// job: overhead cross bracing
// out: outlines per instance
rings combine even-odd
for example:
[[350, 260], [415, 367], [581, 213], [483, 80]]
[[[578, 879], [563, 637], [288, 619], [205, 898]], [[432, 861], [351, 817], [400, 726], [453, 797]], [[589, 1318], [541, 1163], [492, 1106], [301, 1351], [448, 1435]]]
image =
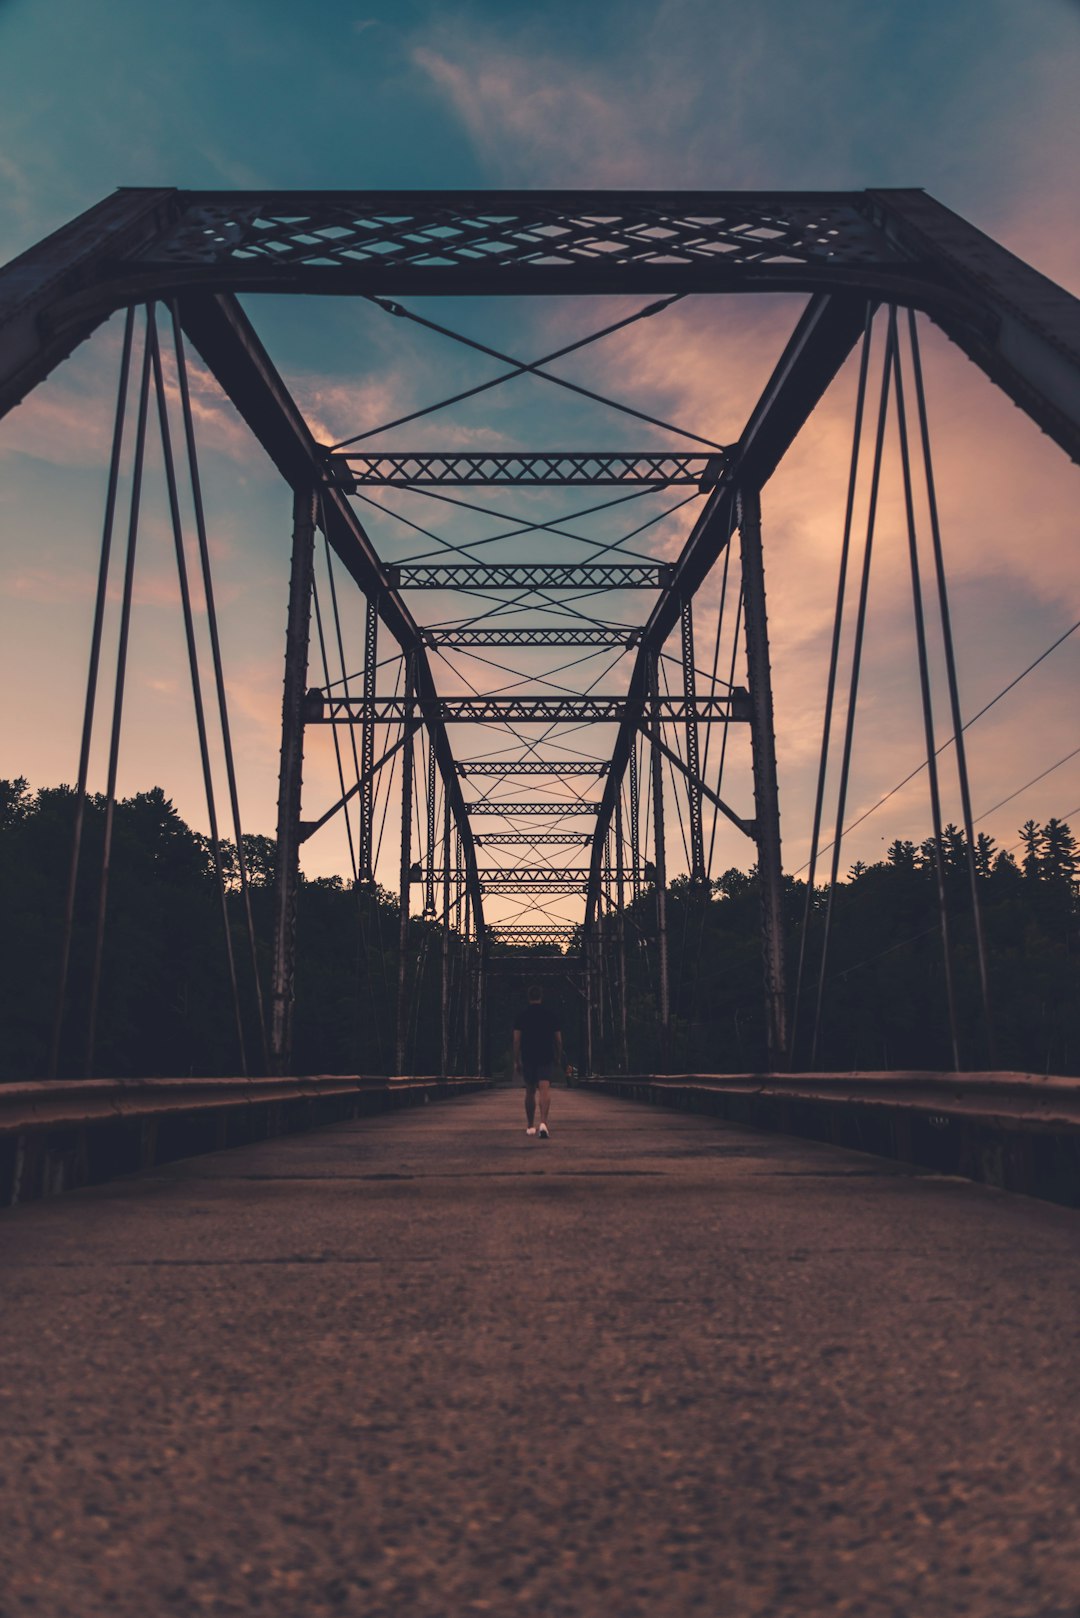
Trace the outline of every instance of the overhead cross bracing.
[[349, 491], [361, 486], [378, 487], [503, 486], [508, 487], [633, 486], [662, 489], [675, 485], [692, 485], [703, 491], [715, 484], [722, 464], [720, 456], [667, 453], [566, 452], [552, 451], [474, 454], [419, 452], [407, 454], [363, 454], [347, 451], [334, 457], [333, 465], [340, 484]]
[[489, 761], [458, 761], [458, 773], [462, 776], [500, 777], [504, 776], [549, 775], [559, 777], [586, 776], [596, 777], [604, 775], [608, 769], [608, 763], [600, 761], [550, 761], [527, 759], [512, 762]]
[[440, 649], [484, 647], [489, 648], [539, 649], [591, 646], [633, 648], [640, 637], [640, 630], [613, 629], [584, 625], [559, 629], [539, 627], [526, 629], [486, 628], [458, 629], [428, 629], [424, 631], [425, 644], [431, 648]]
[[523, 924], [506, 924], [491, 927], [488, 931], [488, 937], [494, 942], [521, 948], [528, 948], [547, 943], [571, 943], [578, 930], [572, 926], [553, 924], [531, 926]]
[[[575, 697], [483, 696], [417, 700], [406, 697], [377, 697], [371, 701], [314, 691], [308, 694], [305, 718], [307, 724], [399, 724], [415, 713], [438, 718], [443, 723], [619, 723], [631, 715], [640, 721], [645, 711], [641, 701], [631, 696], [601, 695]], [[689, 703], [684, 697], [664, 695], [653, 700], [650, 709], [665, 723], [745, 723], [751, 719], [745, 690], [738, 688], [721, 697], [700, 697]]]
[[[480, 1027], [485, 926], [506, 911], [485, 906], [472, 826], [447, 727], [483, 723], [490, 754], [596, 754], [592, 723], [614, 726], [585, 882], [584, 955], [613, 946], [627, 908], [651, 882], [649, 935], [661, 1027], [671, 1027], [664, 905], [668, 876], [685, 872], [697, 892], [710, 880], [718, 826], [754, 840], [764, 907], [768, 1043], [773, 1060], [787, 1051], [779, 820], [760, 498], [773, 470], [853, 348], [868, 348], [879, 304], [896, 353], [896, 305], [925, 311], [1058, 443], [1080, 454], [1076, 302], [920, 193], [192, 193], [158, 190], [121, 193], [22, 258], [1, 289], [0, 409], [19, 397], [113, 310], [145, 300], [176, 299], [170, 313], [294, 492], [294, 575], [290, 604], [271, 1017], [275, 1063], [288, 1051], [298, 845], [330, 823], [347, 826], [357, 883], [375, 882], [393, 782], [403, 790], [389, 833], [399, 843], [400, 958], [408, 955], [408, 886], [418, 865], [424, 917], [469, 942], [467, 997]], [[341, 420], [335, 443], [317, 442], [234, 295], [257, 291], [345, 293], [366, 300], [366, 316], [476, 365], [472, 375], [452, 374], [444, 396], [404, 397], [384, 421]], [[669, 326], [697, 333], [708, 314], [706, 294], [784, 290], [810, 299], [738, 437], [709, 420], [665, 420], [646, 391], [648, 368], [617, 374], [620, 333], [660, 349]], [[518, 341], [498, 338], [477, 318], [445, 324], [410, 294], [644, 293], [649, 302], [611, 312], [605, 326]], [[319, 818], [300, 820], [304, 744], [314, 748], [319, 723], [339, 777], [339, 800]], [[575, 410], [569, 427], [546, 417], [483, 416], [486, 395], [508, 383]], [[614, 413], [649, 433], [641, 456], [534, 451], [527, 443], [603, 443]], [[412, 450], [416, 421], [461, 408], [453, 426], [467, 452]], [[362, 635], [342, 624], [332, 556], [368, 601]], [[555, 504], [556, 490], [593, 477], [599, 488], [585, 510]], [[663, 493], [672, 465], [709, 474]], [[450, 492], [492, 478], [490, 504]], [[376, 640], [385, 629], [403, 655], [389, 666]], [[400, 1049], [406, 1032], [404, 968], [398, 994]], [[589, 351], [603, 342], [606, 365], [588, 370]], [[682, 655], [670, 663], [664, 647], [678, 633]], [[905, 366], [918, 365], [914, 339], [906, 335]], [[612, 1016], [612, 982], [596, 1015]], [[402, 592], [428, 596], [415, 613]]]
[[595, 814], [600, 808], [599, 802], [564, 799], [521, 801], [505, 801], [492, 799], [469, 802], [466, 806], [469, 815], [540, 816], [569, 816]]
[[529, 590], [535, 592], [552, 589], [604, 591], [638, 589], [660, 590], [671, 582], [671, 568], [665, 563], [628, 564], [616, 563], [478, 563], [474, 564], [401, 564], [388, 567], [388, 575], [395, 588], [415, 590]]
[[531, 848], [543, 846], [564, 846], [589, 847], [593, 836], [589, 833], [551, 832], [546, 831], [533, 833], [512, 832], [478, 833], [473, 837], [476, 848], [499, 847], [516, 847]]

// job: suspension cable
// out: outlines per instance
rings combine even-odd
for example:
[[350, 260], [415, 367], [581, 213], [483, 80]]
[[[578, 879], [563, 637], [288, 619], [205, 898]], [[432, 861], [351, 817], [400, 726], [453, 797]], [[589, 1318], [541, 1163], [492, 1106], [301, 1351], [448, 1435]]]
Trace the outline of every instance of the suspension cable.
[[246, 1045], [228, 909], [204, 706], [183, 531], [155, 311], [153, 304], [148, 307], [148, 340], [151, 353], [168, 500], [173, 537], [200, 755], [207, 807], [212, 854], [222, 916], [228, 975], [232, 994], [242, 1074], [248, 1076]]
[[866, 307], [856, 397], [852, 446], [843, 527], [837, 590], [824, 711], [822, 739], [814, 805], [810, 858], [793, 1004], [791, 1042], [792, 1056], [796, 1053], [802, 988], [813, 901], [815, 877], [827, 775], [829, 750], [842, 631], [847, 575], [848, 571], [871, 344], [874, 307], [869, 302]]
[[849, 780], [871, 569], [875, 526], [880, 484], [891, 377], [895, 355], [895, 326], [890, 325], [886, 337], [867, 517], [867, 523], [848, 691], [847, 709], [837, 801], [836, 832], [832, 846], [832, 862], [823, 925], [810, 1063], [813, 1070], [817, 1059], [834, 899], [838, 875], [843, 823]]
[[245, 918], [264, 1069], [269, 1070], [268, 1037], [246, 858], [244, 850], [237, 781], [210, 558], [185, 351], [177, 301], [172, 300], [170, 309], [190, 481], [211, 649], [242, 900]]
[[150, 342], [147, 328], [144, 338], [130, 496], [127, 544], [122, 592], [104, 818], [101, 865], [95, 927], [87, 1030], [84, 1057], [84, 1077], [92, 1078], [94, 1060], [115, 805], [115, 798], [126, 674], [136, 550], [138, 536], [150, 385]]
[[135, 308], [130, 305], [125, 322], [103, 524], [101, 548], [91, 641], [77, 779], [74, 825], [62, 930], [61, 951], [51, 1032], [48, 1078], [57, 1078], [68, 979], [87, 785], [106, 603], [133, 340]]
[[937, 766], [931, 689], [912, 482], [901, 360], [898, 341], [895, 305], [888, 312], [895, 359], [894, 373], [898, 433], [901, 455], [906, 519], [922, 710], [927, 753], [929, 791], [932, 816], [936, 882], [942, 941], [945, 985], [954, 1071], [961, 1070], [945, 873], [939, 782]]
[[[958, 682], [932, 458], [926, 402], [915, 312], [908, 309], [909, 337], [927, 497], [951, 715], [956, 745], [956, 760], [963, 818], [967, 842], [967, 863], [979, 976], [984, 1032], [988, 1064], [991, 1069], [995, 1066], [995, 1044], [984, 931], [975, 854], [972, 811]], [[932, 758], [927, 760], [932, 772], [936, 771], [936, 760]]]

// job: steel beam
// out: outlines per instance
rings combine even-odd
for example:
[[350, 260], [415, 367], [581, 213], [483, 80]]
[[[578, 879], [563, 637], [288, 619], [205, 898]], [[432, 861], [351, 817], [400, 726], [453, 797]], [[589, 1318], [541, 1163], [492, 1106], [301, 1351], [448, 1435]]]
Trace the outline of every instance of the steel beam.
[[[542, 887], [546, 897], [563, 896], [580, 896], [586, 894], [586, 881], [559, 881], [554, 879]], [[483, 892], [514, 893], [535, 891], [537, 884], [525, 884], [516, 881], [492, 878], [481, 883]]]
[[[670, 998], [666, 902], [667, 898], [667, 879], [662, 755], [658, 745], [653, 745], [650, 758], [653, 805], [653, 826], [659, 981], [659, 994], [662, 1071], [668, 1071], [670, 1059]], [[659, 653], [653, 657], [649, 672], [651, 740], [660, 743], [658, 667]]]
[[335, 455], [331, 462], [339, 481], [346, 489], [358, 487], [567, 486], [634, 486], [661, 489], [674, 485], [692, 485], [706, 490], [717, 480], [722, 460], [721, 455], [665, 453], [559, 451], [465, 454], [454, 451], [387, 454], [366, 454], [347, 452]]
[[[406, 1069], [406, 1047], [408, 1000], [408, 946], [411, 867], [412, 798], [413, 784], [414, 740], [410, 734], [402, 753], [400, 870], [399, 879], [399, 940], [396, 1007], [396, 1073], [403, 1076]], [[406, 661], [404, 730], [409, 734], [415, 674], [412, 655]]]
[[303, 763], [303, 708], [307, 674], [314, 553], [316, 500], [313, 488], [294, 493], [292, 556], [288, 605], [279, 782], [271, 974], [270, 1063], [273, 1075], [285, 1076], [292, 1063], [295, 986], [296, 916], [299, 874], [300, 819]]
[[594, 628], [583, 622], [579, 626], [567, 628], [500, 629], [496, 628], [426, 629], [422, 631], [425, 644], [433, 648], [465, 649], [474, 647], [531, 649], [622, 646], [629, 649], [637, 644], [640, 634], [637, 629]]
[[525, 924], [494, 925], [488, 929], [488, 936], [493, 942], [512, 943], [516, 945], [538, 942], [548, 942], [556, 940], [572, 941], [578, 929], [572, 925], [542, 924], [532, 926]]
[[[108, 289], [109, 266], [136, 255], [175, 224], [181, 213], [180, 194], [171, 188], [117, 191], [0, 269], [0, 418], [38, 384], [116, 309], [138, 300]], [[65, 303], [85, 297], [87, 307], [64, 318], [60, 310]]]
[[592, 836], [588, 833], [577, 833], [563, 832], [507, 833], [499, 832], [476, 835], [474, 839], [477, 848], [498, 847], [572, 846], [587, 847], [592, 843]]
[[681, 645], [683, 672], [683, 693], [689, 714], [686, 732], [686, 780], [689, 810], [690, 874], [691, 880], [699, 884], [705, 881], [705, 870], [699, 734], [696, 713], [696, 687], [695, 648], [691, 599], [687, 598], [683, 603], [681, 615]]
[[614, 821], [616, 900], [616, 937], [618, 973], [620, 1051], [623, 1072], [629, 1072], [628, 1031], [627, 963], [625, 941], [625, 853], [623, 840], [622, 803], [621, 797], [616, 800]]
[[954, 343], [1075, 461], [1080, 461], [1080, 300], [920, 190], [894, 189], [868, 191], [864, 210], [892, 246], [913, 259], [931, 263], [942, 282], [958, 291], [973, 307], [970, 317], [951, 304], [928, 304], [928, 313]]
[[931, 282], [930, 266], [908, 254], [867, 217], [865, 192], [568, 191], [260, 191], [142, 193], [170, 200], [174, 222], [125, 256], [101, 264], [112, 296], [134, 302], [159, 291], [191, 288], [320, 294], [522, 295], [750, 291], [808, 291], [874, 282], [880, 292], [910, 298], [945, 294]]
[[[373, 786], [376, 777], [381, 770], [415, 734], [420, 722], [415, 720], [403, 730], [402, 735], [383, 754], [338, 801], [315, 820], [300, 820], [299, 837], [301, 842], [306, 841], [325, 825], [357, 795], [363, 797]], [[365, 876], [365, 867], [361, 864], [359, 868], [359, 881], [370, 881], [374, 879], [369, 867]]]
[[[588, 866], [558, 867], [540, 866], [515, 868], [503, 867], [486, 867], [480, 866], [477, 873], [481, 884], [508, 883], [525, 887], [543, 887], [551, 883], [569, 882], [578, 883], [584, 882], [588, 876]], [[433, 874], [436, 881], [443, 881], [443, 868], [436, 868]]]
[[[593, 695], [577, 697], [484, 696], [422, 699], [418, 705], [426, 722], [442, 723], [566, 723], [589, 722], [608, 723], [637, 722], [641, 710], [632, 697], [617, 695]], [[349, 724], [362, 722], [365, 712], [363, 698], [329, 695], [313, 689], [306, 699], [305, 716], [307, 724], [334, 723]], [[697, 723], [748, 723], [750, 711], [746, 692], [736, 689], [726, 696], [698, 698], [693, 711]], [[402, 696], [377, 697], [370, 711], [376, 723], [402, 723], [407, 705]], [[687, 723], [691, 713], [683, 697], [665, 695], [658, 700], [656, 709], [664, 723]]]
[[543, 776], [570, 777], [582, 776], [597, 777], [602, 776], [608, 771], [607, 761], [563, 761], [521, 760], [513, 762], [459, 760], [457, 767], [460, 776], [469, 777]]
[[493, 815], [510, 815], [574, 816], [595, 814], [599, 806], [597, 802], [570, 800], [503, 802], [493, 800], [468, 803], [465, 808], [470, 817]]
[[[628, 756], [629, 774], [629, 809], [632, 894], [635, 901], [640, 897], [640, 830], [639, 807], [640, 789], [638, 775], [638, 752], [635, 734], [631, 732]], [[620, 792], [615, 795], [615, 805], [617, 810], [621, 800], [621, 782]], [[601, 810], [602, 818], [607, 804]], [[595, 847], [594, 843], [594, 863], [595, 867]]]
[[538, 591], [556, 590], [601, 591], [636, 589], [662, 589], [671, 581], [671, 568], [666, 563], [496, 563], [450, 564], [441, 563], [387, 564], [386, 574], [394, 589], [481, 591], [495, 590]]
[[[693, 782], [699, 794], [711, 803], [734, 825], [746, 835], [752, 838], [756, 835], [755, 821], [745, 819], [732, 810], [716, 792], [699, 777]], [[680, 771], [690, 784], [690, 772], [685, 762], [661, 740], [655, 737], [647, 724], [643, 722], [641, 726], [642, 733], [650, 738], [652, 745], [656, 746], [673, 767]], [[619, 800], [616, 800], [616, 814], [618, 814]]]
[[774, 724], [760, 521], [760, 501], [755, 489], [741, 488], [737, 497], [744, 597], [744, 626], [752, 711], [751, 728], [758, 874], [762, 901], [762, 939], [765, 973], [767, 1054], [770, 1071], [782, 1071], [788, 1059], [784, 951], [783, 882]]
[[443, 834], [443, 843], [445, 867], [443, 872], [442, 889], [441, 964], [440, 995], [440, 1069], [443, 1075], [450, 1075], [450, 959], [451, 875], [450, 857], [452, 825], [449, 797], [444, 793]]
[[359, 822], [359, 879], [369, 884], [374, 882], [374, 857], [375, 845], [374, 822], [375, 779], [374, 756], [374, 725], [370, 718], [370, 705], [375, 697], [378, 636], [378, 612], [375, 596], [366, 598], [364, 658], [362, 694], [365, 706], [361, 730], [361, 777], [362, 783]]
[[14, 404], [114, 310], [152, 298], [246, 292], [450, 295], [802, 291], [829, 297], [887, 300], [923, 309], [1074, 458], [1080, 460], [1080, 302], [919, 190], [816, 192], [197, 192], [149, 188], [121, 190], [12, 262], [0, 275], [0, 413]]

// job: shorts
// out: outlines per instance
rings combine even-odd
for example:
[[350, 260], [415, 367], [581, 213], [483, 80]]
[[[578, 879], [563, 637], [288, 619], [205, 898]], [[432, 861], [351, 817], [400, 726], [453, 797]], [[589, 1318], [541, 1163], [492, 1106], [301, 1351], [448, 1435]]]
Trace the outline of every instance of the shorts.
[[555, 1064], [553, 1060], [541, 1061], [530, 1061], [523, 1058], [522, 1067], [522, 1077], [526, 1089], [536, 1089], [539, 1084], [546, 1081], [550, 1082], [555, 1076]]

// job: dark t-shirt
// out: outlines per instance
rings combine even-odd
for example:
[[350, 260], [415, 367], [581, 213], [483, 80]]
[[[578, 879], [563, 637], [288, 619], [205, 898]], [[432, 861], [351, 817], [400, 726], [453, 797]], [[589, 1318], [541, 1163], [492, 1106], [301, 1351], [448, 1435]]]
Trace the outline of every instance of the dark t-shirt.
[[531, 1065], [552, 1062], [555, 1058], [555, 1033], [560, 1030], [560, 1019], [550, 1007], [542, 1003], [526, 1005], [514, 1018], [514, 1030], [521, 1033], [521, 1055], [523, 1064]]

